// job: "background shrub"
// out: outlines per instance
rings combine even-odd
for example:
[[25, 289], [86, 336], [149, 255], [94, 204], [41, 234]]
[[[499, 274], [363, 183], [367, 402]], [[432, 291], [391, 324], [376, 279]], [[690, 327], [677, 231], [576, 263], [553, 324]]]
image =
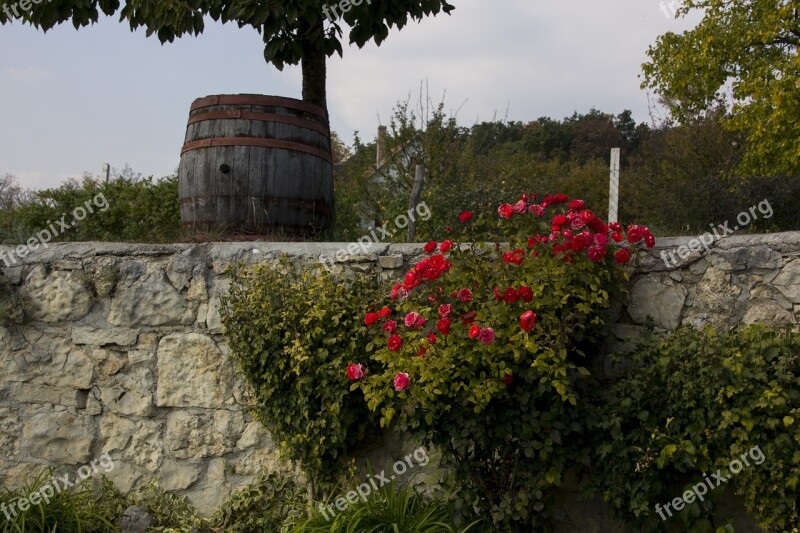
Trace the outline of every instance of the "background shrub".
[[[655, 513], [654, 504], [670, 501], [684, 492], [689, 484], [702, 482], [703, 475], [721, 469], [724, 475], [730, 462], [757, 445], [766, 457], [762, 464], [746, 467], [726, 483], [744, 497], [746, 509], [768, 530], [789, 531], [800, 526], [800, 332], [754, 325], [723, 333], [682, 327], [667, 337], [651, 336], [642, 341], [636, 352], [626, 357], [634, 365], [607, 385], [591, 426], [598, 438], [593, 447], [594, 485], [625, 519], [647, 530], [660, 530], [664, 523]], [[715, 525], [712, 505], [697, 501], [686, 506], [677, 520], [700, 531]]]

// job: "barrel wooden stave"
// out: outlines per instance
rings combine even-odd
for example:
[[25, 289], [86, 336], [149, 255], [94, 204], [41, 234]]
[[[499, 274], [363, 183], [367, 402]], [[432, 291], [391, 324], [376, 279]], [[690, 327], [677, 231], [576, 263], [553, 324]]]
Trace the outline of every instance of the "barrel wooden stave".
[[[219, 231], [263, 234], [277, 231], [306, 234], [329, 228], [333, 221], [332, 165], [328, 158], [319, 157], [330, 153], [330, 139], [324, 117], [310, 113], [308, 104], [298, 101], [300, 109], [292, 107], [287, 99], [277, 99], [286, 105], [245, 104], [245, 95], [238, 95], [239, 103], [216, 103], [207, 99], [196, 100], [190, 113], [179, 175], [182, 220], [186, 229], [208, 232]], [[295, 148], [313, 153], [278, 147], [251, 146], [247, 143], [275, 141], [295, 143]], [[239, 145], [198, 147], [186, 150], [186, 145], [204, 140], [235, 143]], [[231, 167], [227, 175], [219, 169], [223, 163]], [[270, 97], [250, 98], [256, 100]]]

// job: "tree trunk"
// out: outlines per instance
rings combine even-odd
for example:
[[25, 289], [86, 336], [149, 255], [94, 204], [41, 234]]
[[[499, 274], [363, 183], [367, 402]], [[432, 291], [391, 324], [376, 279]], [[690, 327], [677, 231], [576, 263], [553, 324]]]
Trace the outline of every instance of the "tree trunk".
[[302, 68], [303, 85], [302, 92], [302, 99], [307, 102], [314, 104], [322, 108], [328, 116], [327, 104], [326, 81], [327, 74], [326, 69], [326, 56], [320, 46], [320, 43], [315, 43], [305, 38], [302, 42], [303, 49]]

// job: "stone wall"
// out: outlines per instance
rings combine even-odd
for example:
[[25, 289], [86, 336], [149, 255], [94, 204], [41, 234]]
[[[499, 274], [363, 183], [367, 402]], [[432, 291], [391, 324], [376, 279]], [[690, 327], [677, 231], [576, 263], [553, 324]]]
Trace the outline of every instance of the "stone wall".
[[[342, 249], [342, 244], [266, 243], [227, 243], [152, 245], [97, 243], [62, 243], [28, 256], [18, 265], [0, 269], [11, 290], [28, 295], [32, 321], [0, 330], [0, 486], [16, 486], [30, 480], [47, 465], [74, 470], [107, 452], [115, 463], [108, 475], [124, 493], [156, 476], [166, 489], [186, 495], [203, 512], [208, 514], [263, 467], [282, 467], [269, 433], [246, 413], [246, 391], [235, 377], [221, 330], [220, 298], [230, 286], [225, 267], [240, 261], [251, 263], [274, 260], [287, 253], [297, 265], [310, 266]], [[730, 327], [742, 323], [797, 323], [800, 312], [800, 232], [728, 237], [716, 243], [709, 254], [694, 252], [669, 268], [659, 254], [689, 243], [687, 239], [661, 239], [656, 249], [640, 257], [632, 283], [631, 302], [621, 311], [618, 331], [633, 336], [649, 314], [662, 329], [685, 323]], [[365, 254], [339, 258], [333, 269], [338, 272], [371, 272], [383, 278], [400, 277], [409, 263], [421, 254], [421, 245], [372, 245]]]

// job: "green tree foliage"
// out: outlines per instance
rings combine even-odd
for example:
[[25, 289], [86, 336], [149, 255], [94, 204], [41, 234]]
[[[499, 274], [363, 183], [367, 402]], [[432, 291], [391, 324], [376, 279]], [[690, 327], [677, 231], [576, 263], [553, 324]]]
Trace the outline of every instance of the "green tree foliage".
[[[665, 122], [654, 126], [635, 122], [628, 110], [615, 115], [594, 110], [559, 120], [544, 117], [527, 123], [496, 120], [465, 128], [443, 113], [441, 103], [429, 122], [419, 119], [419, 109], [410, 109], [406, 100], [397, 105], [391, 124], [386, 138], [392, 160], [380, 173], [375, 170], [376, 142], [366, 143], [357, 137], [351, 157], [337, 167], [337, 240], [353, 240], [366, 233], [360, 223], [367, 219], [392, 227], [394, 218], [407, 210], [415, 162], [404, 154], [410, 153], [431, 166], [422, 196], [433, 216], [418, 226], [418, 242], [439, 236], [461, 209], [478, 209], [495, 205], [519, 191], [562, 191], [604, 209], [608, 202], [609, 148], [621, 148], [620, 215], [624, 223], [647, 224], [662, 235], [690, 235], [704, 232], [709, 226], [729, 220], [766, 198], [774, 208], [774, 217], [759, 219], [738, 231], [764, 232], [800, 229], [800, 214], [793, 206], [800, 204], [800, 180], [784, 174], [752, 174], [741, 172], [749, 141], [744, 133], [728, 128], [729, 114], [720, 106], [680, 123]], [[398, 231], [395, 240], [402, 240], [406, 234]]]
[[[286, 65], [303, 64], [303, 99], [326, 108], [326, 58], [336, 53], [342, 55], [343, 26], [349, 27], [348, 42], [362, 47], [371, 40], [380, 45], [387, 37], [392, 27], [403, 28], [410, 20], [418, 20], [442, 12], [449, 13], [455, 8], [445, 0], [397, 0], [351, 4], [347, 11], [327, 9], [324, 13], [323, 7], [338, 6], [339, 2], [314, 0], [286, 0], [265, 2], [258, 0], [193, 0], [189, 2], [166, 2], [147, 0], [61, 0], [39, 3], [21, 14], [22, 20], [46, 31], [61, 23], [71, 22], [76, 29], [97, 22], [101, 13], [109, 16], [118, 14], [121, 21], [127, 21], [132, 29], [145, 28], [148, 36], [155, 34], [163, 44], [183, 35], [197, 35], [203, 32], [206, 15], [215, 21], [253, 28], [263, 36], [265, 60], [280, 70]], [[10, 10], [0, 9], [0, 24], [5, 24], [16, 18]], [[16, 0], [1, 0], [0, 6], [17, 4]], [[331, 14], [331, 21], [326, 24], [326, 12]]]
[[702, 11], [703, 19], [695, 29], [680, 34], [666, 33], [648, 51], [650, 61], [643, 66], [645, 79], [643, 86], [653, 89], [663, 97], [673, 115], [683, 123], [721, 104], [730, 105], [731, 115], [726, 125], [746, 136], [748, 142], [742, 168], [757, 174], [784, 174], [797, 175], [800, 170], [800, 127], [796, 118], [800, 113], [800, 92], [796, 89], [800, 72], [800, 14], [797, 2], [790, 0], [758, 0], [733, 2], [726, 0], [685, 0], [679, 12], [684, 15], [694, 10]]

